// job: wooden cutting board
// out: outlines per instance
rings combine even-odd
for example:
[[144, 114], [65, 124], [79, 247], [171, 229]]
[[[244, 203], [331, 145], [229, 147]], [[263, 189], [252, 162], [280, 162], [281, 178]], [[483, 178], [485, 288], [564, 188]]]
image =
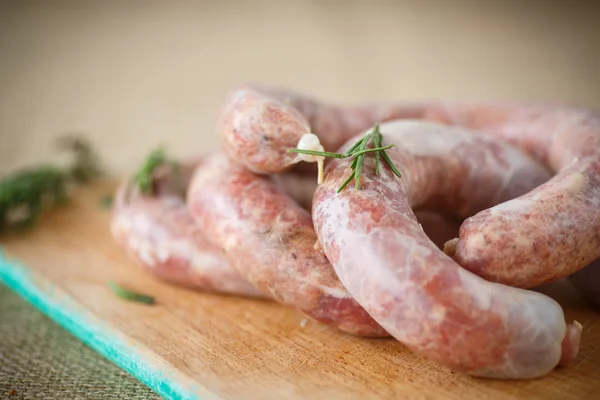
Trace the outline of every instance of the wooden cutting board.
[[[557, 369], [541, 379], [525, 381], [502, 381], [470, 378], [435, 365], [416, 355], [392, 339], [367, 339], [348, 336], [305, 319], [295, 311], [272, 302], [195, 292], [170, 286], [147, 275], [126, 258], [109, 234], [109, 212], [100, 205], [101, 197], [112, 192], [114, 183], [104, 182], [78, 192], [70, 206], [48, 213], [36, 228], [28, 232], [0, 239], [4, 254], [0, 259], [0, 279], [6, 284], [83, 341], [168, 399], [379, 399], [383, 398], [424, 399], [591, 399], [600, 397], [600, 312], [593, 311], [565, 281], [540, 289], [555, 298], [564, 306], [568, 320], [576, 319], [584, 325], [581, 350], [574, 366]], [[127, 302], [115, 296], [106, 285], [111, 279], [134, 290], [155, 296], [157, 303], [152, 305]]]

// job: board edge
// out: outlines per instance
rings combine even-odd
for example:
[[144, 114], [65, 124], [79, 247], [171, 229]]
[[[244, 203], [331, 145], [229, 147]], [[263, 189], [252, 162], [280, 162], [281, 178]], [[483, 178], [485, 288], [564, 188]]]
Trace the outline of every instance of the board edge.
[[140, 381], [166, 400], [210, 400], [197, 394], [198, 386], [187, 389], [169, 380], [159, 368], [142, 368], [144, 356], [136, 349], [112, 338], [114, 335], [109, 328], [93, 328], [101, 324], [94, 324], [93, 319], [77, 301], [67, 294], [61, 293], [64, 302], [68, 303], [69, 308], [68, 312], [55, 300], [33, 282], [31, 270], [17, 259], [8, 257], [0, 246], [0, 281], [9, 289], [21, 297], [68, 332], [99, 354]]

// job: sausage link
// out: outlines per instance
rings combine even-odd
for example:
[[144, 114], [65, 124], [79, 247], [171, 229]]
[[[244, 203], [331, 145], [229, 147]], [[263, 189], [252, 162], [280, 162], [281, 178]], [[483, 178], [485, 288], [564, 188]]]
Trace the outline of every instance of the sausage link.
[[470, 130], [493, 134], [522, 148], [557, 174], [550, 181], [524, 196], [480, 213], [464, 222], [457, 240], [449, 244], [448, 251], [461, 265], [486, 279], [518, 287], [529, 288], [568, 276], [600, 257], [600, 174], [600, 116], [597, 112], [565, 106], [543, 105], [413, 103], [363, 104], [340, 106], [328, 104], [292, 91], [260, 85], [248, 85], [231, 92], [226, 101], [220, 116], [220, 125], [225, 148], [234, 159], [253, 171], [264, 173], [279, 172], [302, 160], [301, 156], [286, 151], [297, 146], [304, 134], [311, 132], [317, 134], [326, 150], [336, 149], [352, 136], [375, 123], [401, 118], [415, 118], [464, 127]]
[[[459, 230], [461, 223], [461, 219], [429, 209], [416, 209], [414, 212], [425, 233], [438, 247], [443, 248], [447, 242], [458, 235]], [[290, 172], [272, 175], [273, 180], [296, 202], [309, 211], [312, 209], [312, 200], [317, 187], [317, 183], [314, 179], [314, 175], [304, 173], [297, 170], [293, 170]]]
[[498, 378], [532, 378], [542, 376], [557, 366], [569, 364], [578, 352], [581, 327], [578, 323], [567, 325], [561, 307], [552, 299], [544, 295], [487, 281], [464, 269], [435, 246], [422, 230], [411, 208], [435, 205], [461, 215], [520, 194], [549, 178], [548, 172], [522, 153], [487, 136], [424, 122], [401, 121], [382, 125], [381, 129], [385, 144], [394, 143], [398, 146], [389, 151], [390, 157], [404, 175], [399, 179], [386, 167], [375, 177], [373, 157], [365, 158], [360, 190], [348, 187], [337, 195], [336, 190], [347, 177], [351, 160], [338, 158], [330, 163], [324, 184], [316, 190], [313, 206], [313, 218], [320, 243], [343, 284], [353, 296], [390, 334], [413, 350], [446, 367], [475, 376]]
[[[111, 219], [111, 233], [129, 257], [151, 274], [161, 279], [175, 284], [205, 291], [211, 291], [253, 297], [265, 297], [257, 290], [232, 267], [221, 249], [210, 245], [193, 222], [184, 199], [174, 190], [173, 177], [169, 168], [163, 168], [156, 173], [155, 188], [157, 192], [156, 196], [144, 195], [134, 188], [128, 192], [126, 182], [118, 187]], [[184, 184], [189, 182], [194, 164], [184, 165], [182, 173]]]
[[260, 290], [281, 303], [292, 306], [313, 319], [351, 334], [363, 336], [389, 336], [348, 293], [337, 277], [327, 258], [315, 249], [316, 238], [310, 213], [297, 204], [269, 177], [254, 174], [235, 163], [223, 153], [210, 156], [195, 173], [188, 191], [188, 205], [193, 218], [212, 244], [224, 249], [235, 267]]
[[325, 149], [336, 149], [348, 139], [378, 122], [399, 118], [416, 116], [420, 110], [413, 111], [408, 106], [398, 107], [372, 104], [340, 106], [325, 103], [295, 92], [265, 85], [253, 84], [243, 86], [230, 92], [227, 96], [219, 115], [218, 128], [221, 134], [224, 148], [232, 158], [253, 172], [270, 174], [284, 171], [303, 159], [297, 154], [287, 153], [288, 149], [296, 147], [304, 134], [316, 133]]
[[509, 141], [530, 153], [538, 160], [551, 168], [556, 174], [551, 180], [525, 195], [479, 213], [463, 223], [453, 257], [458, 263], [486, 279], [517, 287], [530, 288], [571, 275], [600, 257], [600, 144], [600, 116], [589, 111], [554, 107], [541, 107], [438, 105], [424, 108], [424, 118], [489, 133]]

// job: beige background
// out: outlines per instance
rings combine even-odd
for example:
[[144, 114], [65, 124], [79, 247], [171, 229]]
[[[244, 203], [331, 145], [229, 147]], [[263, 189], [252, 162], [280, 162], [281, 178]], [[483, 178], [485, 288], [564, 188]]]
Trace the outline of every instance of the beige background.
[[600, 12], [588, 2], [558, 1], [315, 1], [27, 1], [0, 1], [0, 171], [54, 158], [53, 138], [65, 132], [78, 131], [88, 133], [114, 171], [124, 174], [136, 165], [151, 148], [162, 142], [181, 157], [218, 146], [214, 125], [216, 111], [226, 91], [245, 81], [261, 81], [288, 86], [331, 100], [443, 98], [448, 99], [500, 99], [564, 101], [600, 108]]

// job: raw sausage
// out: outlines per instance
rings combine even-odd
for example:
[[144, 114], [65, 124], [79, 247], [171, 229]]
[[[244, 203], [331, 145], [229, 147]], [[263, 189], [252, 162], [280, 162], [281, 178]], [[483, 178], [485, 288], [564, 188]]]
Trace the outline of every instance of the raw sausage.
[[[111, 221], [111, 231], [113, 236], [131, 258], [147, 271], [163, 280], [176, 284], [205, 291], [213, 291], [244, 296], [265, 297], [257, 290], [232, 267], [222, 250], [209, 244], [191, 218], [184, 199], [173, 187], [173, 178], [169, 167], [165, 166], [155, 173], [155, 195], [144, 195], [134, 188], [129, 193], [127, 181], [121, 185], [116, 194]], [[189, 163], [182, 166], [183, 183], [187, 185], [195, 164]]]
[[[297, 146], [309, 132], [316, 134], [324, 150], [333, 151], [352, 136], [376, 123], [401, 118], [415, 118], [465, 127], [473, 131], [489, 133], [520, 147], [557, 174], [550, 181], [523, 196], [469, 218], [463, 223], [458, 239], [450, 243], [447, 250], [462, 266], [487, 279], [517, 287], [529, 288], [568, 276], [600, 257], [600, 177], [600, 115], [594, 111], [564, 106], [507, 104], [475, 105], [426, 102], [420, 103], [361, 104], [341, 106], [328, 104], [292, 91], [261, 85], [247, 85], [231, 92], [226, 99], [219, 120], [224, 146], [233, 159], [255, 172], [264, 173], [280, 172], [301, 161], [320, 162], [319, 157], [300, 155], [286, 151]], [[309, 141], [311, 148], [319, 148], [319, 141], [312, 137]]]
[[225, 153], [210, 156], [195, 172], [188, 193], [188, 205], [193, 218], [213, 245], [223, 248], [236, 268], [254, 285], [265, 294], [284, 304], [292, 306], [315, 320], [354, 335], [379, 337], [388, 335], [349, 294], [340, 282], [326, 257], [315, 249], [316, 238], [310, 213], [296, 203], [269, 177], [254, 174], [229, 159]]
[[284, 171], [303, 160], [308, 161], [302, 155], [287, 153], [288, 149], [297, 147], [304, 134], [312, 133], [317, 135], [325, 149], [337, 149], [349, 138], [378, 122], [404, 117], [410, 117], [417, 114], [407, 107], [392, 108], [386, 105], [357, 105], [339, 106], [327, 104], [295, 92], [265, 85], [252, 84], [243, 86], [227, 94], [218, 119], [218, 129], [221, 134], [223, 146], [232, 159], [254, 172], [269, 174]]
[[[288, 172], [272, 175], [273, 180], [295, 201], [307, 210], [311, 211], [313, 196], [318, 184], [313, 177], [317, 170], [304, 171], [296, 167]], [[444, 214], [430, 209], [415, 209], [414, 213], [426, 234], [438, 247], [443, 248], [447, 242], [458, 235], [462, 219], [454, 217], [448, 213]]]
[[555, 107], [542, 107], [437, 105], [425, 107], [423, 117], [427, 119], [489, 133], [513, 143], [531, 154], [539, 161], [550, 167], [556, 174], [551, 180], [525, 195], [479, 213], [462, 224], [453, 257], [462, 266], [487, 279], [518, 287], [530, 288], [571, 275], [600, 257], [600, 165], [600, 117], [590, 111]]
[[320, 243], [343, 284], [358, 302], [393, 336], [413, 350], [446, 367], [475, 376], [499, 378], [532, 378], [542, 376], [557, 366], [569, 364], [577, 353], [581, 329], [580, 324], [567, 325], [561, 307], [547, 296], [487, 281], [462, 268], [429, 240], [418, 223], [411, 207], [436, 205], [440, 209], [447, 209], [459, 216], [518, 195], [548, 179], [548, 173], [523, 154], [485, 135], [423, 122], [401, 121], [380, 126], [385, 144], [396, 143], [396, 147], [388, 151], [390, 156], [403, 174], [400, 180], [386, 167], [375, 177], [373, 157], [366, 158], [360, 190], [348, 187], [337, 195], [336, 190], [348, 176], [350, 159], [335, 159], [328, 167], [325, 182], [316, 191], [313, 206], [313, 218]]

